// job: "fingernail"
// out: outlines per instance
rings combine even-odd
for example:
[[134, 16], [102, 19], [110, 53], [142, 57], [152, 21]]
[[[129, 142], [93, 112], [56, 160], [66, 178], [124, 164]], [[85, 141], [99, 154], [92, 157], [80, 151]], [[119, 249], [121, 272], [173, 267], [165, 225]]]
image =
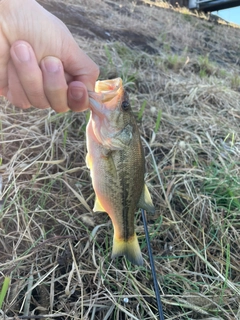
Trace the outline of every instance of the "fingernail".
[[83, 96], [83, 92], [82, 88], [81, 88], [77, 86], [74, 86], [70, 87], [70, 94], [72, 98], [73, 99], [78, 101], [79, 99], [80, 101]]
[[28, 46], [27, 46], [24, 44], [19, 44], [14, 47], [14, 51], [18, 59], [22, 62], [26, 62], [30, 60], [30, 54]]
[[45, 68], [47, 72], [51, 73], [55, 73], [60, 70], [61, 66], [61, 64], [59, 60], [57, 58], [53, 57], [46, 57], [43, 61], [44, 68]]

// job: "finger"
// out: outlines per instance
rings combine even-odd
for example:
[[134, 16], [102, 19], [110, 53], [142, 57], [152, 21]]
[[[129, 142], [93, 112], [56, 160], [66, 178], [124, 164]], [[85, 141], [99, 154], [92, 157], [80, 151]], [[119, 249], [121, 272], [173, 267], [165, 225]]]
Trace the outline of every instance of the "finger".
[[77, 81], [74, 81], [70, 83], [68, 87], [68, 96], [67, 94], [68, 100], [68, 106], [72, 109], [70, 110], [75, 111], [77, 112], [86, 110], [89, 106], [89, 102], [88, 93], [86, 86], [81, 82]]
[[10, 54], [20, 81], [27, 97], [31, 104], [36, 107], [43, 109], [49, 107], [49, 103], [45, 95], [43, 87], [43, 83], [42, 72], [38, 65], [35, 55], [31, 46], [27, 42], [23, 41], [16, 41], [12, 46], [10, 50]]
[[49, 56], [49, 57], [44, 58], [41, 62], [40, 66], [42, 71], [44, 91], [47, 98], [49, 102], [51, 107], [57, 112], [65, 112], [69, 110], [67, 103], [67, 89], [68, 87], [65, 78], [65, 76], [62, 64], [60, 60], [54, 57]]
[[0, 54], [0, 95], [2, 95], [6, 96], [7, 92], [8, 82], [7, 71], [7, 67], [10, 55], [9, 52], [9, 46], [5, 38], [1, 32], [1, 27], [0, 30], [0, 41], [1, 45]]
[[10, 60], [8, 64], [8, 91], [6, 96], [9, 101], [14, 105], [23, 109], [29, 108], [31, 105], [24, 91], [20, 82], [15, 68], [12, 61]]

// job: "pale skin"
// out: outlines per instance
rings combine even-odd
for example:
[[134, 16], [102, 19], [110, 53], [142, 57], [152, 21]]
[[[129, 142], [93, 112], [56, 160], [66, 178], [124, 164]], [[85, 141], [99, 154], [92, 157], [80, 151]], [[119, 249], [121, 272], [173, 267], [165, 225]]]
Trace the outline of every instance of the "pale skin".
[[23, 109], [32, 106], [42, 109], [50, 107], [57, 112], [64, 112], [70, 109], [74, 111], [82, 111], [88, 108], [89, 103], [88, 90], [93, 91], [99, 72], [97, 65], [81, 50], [65, 25], [57, 18], [47, 11], [34, 0], [0, 0], [0, 95], [5, 96], [11, 103]]

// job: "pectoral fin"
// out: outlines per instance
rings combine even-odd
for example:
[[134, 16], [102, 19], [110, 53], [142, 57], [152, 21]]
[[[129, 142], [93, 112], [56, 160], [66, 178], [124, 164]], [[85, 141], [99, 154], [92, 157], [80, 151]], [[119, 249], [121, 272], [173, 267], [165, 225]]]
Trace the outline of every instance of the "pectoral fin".
[[99, 201], [99, 200], [96, 196], [93, 210], [95, 212], [105, 212], [105, 209], [104, 209]]
[[155, 213], [155, 208], [152, 202], [152, 200], [148, 189], [145, 183], [143, 189], [139, 202], [138, 203], [138, 207], [143, 209], [147, 211], [148, 213], [153, 214]]
[[87, 168], [91, 170], [92, 166], [92, 163], [89, 153], [87, 153], [85, 161], [87, 166]]

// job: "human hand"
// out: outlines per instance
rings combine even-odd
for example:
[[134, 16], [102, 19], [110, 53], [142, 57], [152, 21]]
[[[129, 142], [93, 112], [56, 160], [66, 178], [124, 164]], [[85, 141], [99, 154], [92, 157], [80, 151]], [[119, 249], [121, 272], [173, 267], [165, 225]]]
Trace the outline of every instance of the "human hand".
[[32, 105], [39, 108], [44, 108], [51, 107], [58, 112], [63, 112], [68, 110], [69, 108], [75, 111], [81, 111], [86, 109], [89, 103], [87, 90], [93, 91], [99, 73], [98, 68], [94, 62], [80, 49], [67, 28], [61, 21], [43, 8], [35, 0], [1, 0], [0, 5], [0, 94], [4, 96], [15, 105], [25, 109]]

